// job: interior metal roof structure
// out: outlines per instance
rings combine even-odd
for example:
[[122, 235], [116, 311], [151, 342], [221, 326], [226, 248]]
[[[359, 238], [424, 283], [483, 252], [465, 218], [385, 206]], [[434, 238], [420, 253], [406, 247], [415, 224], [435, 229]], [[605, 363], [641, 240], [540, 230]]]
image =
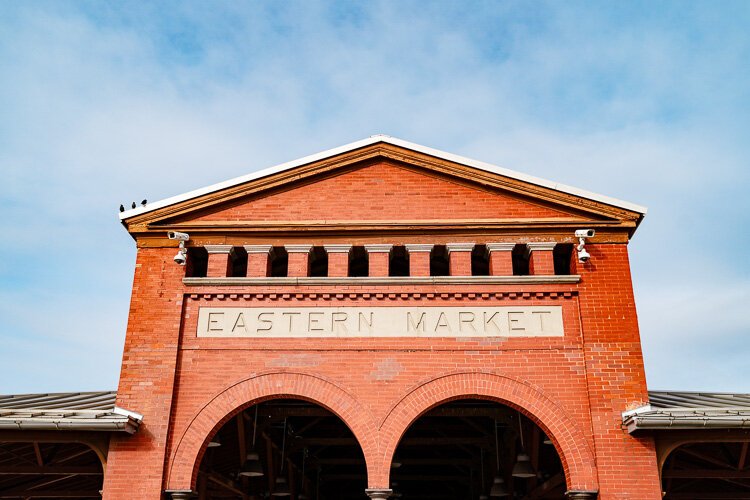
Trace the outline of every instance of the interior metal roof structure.
[[56, 393], [42, 394], [0, 395], [0, 429], [35, 430], [77, 430], [100, 431], [119, 431], [131, 434], [136, 432], [143, 418], [140, 414], [120, 408], [115, 405], [116, 392], [101, 392]]
[[640, 430], [649, 429], [750, 429], [750, 394], [701, 392], [665, 391], [649, 391], [649, 404], [623, 413], [623, 423], [630, 433]]

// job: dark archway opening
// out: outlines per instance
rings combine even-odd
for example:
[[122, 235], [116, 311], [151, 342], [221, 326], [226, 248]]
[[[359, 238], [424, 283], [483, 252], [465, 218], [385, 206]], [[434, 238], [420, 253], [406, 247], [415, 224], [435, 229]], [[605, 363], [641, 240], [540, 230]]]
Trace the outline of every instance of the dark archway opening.
[[197, 486], [198, 499], [239, 498], [244, 500], [265, 498], [325, 500], [366, 499], [367, 474], [364, 456], [357, 440], [345, 423], [330, 411], [313, 403], [294, 399], [274, 399], [249, 407], [227, 421], [212, 438], [200, 465]]
[[430, 410], [412, 424], [402, 438], [392, 460], [391, 486], [395, 494], [404, 499], [460, 500], [505, 498], [512, 499], [563, 499], [566, 484], [561, 462], [555, 448], [535, 423], [512, 408], [486, 400], [467, 399], [450, 402]]

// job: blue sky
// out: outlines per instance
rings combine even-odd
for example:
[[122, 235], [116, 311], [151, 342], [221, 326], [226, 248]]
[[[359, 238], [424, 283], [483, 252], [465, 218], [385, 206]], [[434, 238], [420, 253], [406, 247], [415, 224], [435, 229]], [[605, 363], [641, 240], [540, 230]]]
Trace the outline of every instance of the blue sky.
[[750, 3], [744, 2], [209, 2], [29, 2], [0, 3], [0, 337], [0, 393], [111, 389], [117, 385], [135, 253], [133, 242], [116, 220], [120, 202], [156, 200], [379, 133], [386, 134], [648, 206], [650, 213], [629, 246], [649, 384], [651, 388], [750, 392], [750, 195], [750, 35]]

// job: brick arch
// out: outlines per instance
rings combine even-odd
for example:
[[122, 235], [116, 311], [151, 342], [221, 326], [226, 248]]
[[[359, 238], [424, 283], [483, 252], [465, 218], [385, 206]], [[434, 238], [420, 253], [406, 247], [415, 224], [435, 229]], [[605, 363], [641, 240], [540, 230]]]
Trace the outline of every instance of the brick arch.
[[597, 473], [593, 453], [577, 423], [568, 416], [565, 410], [532, 384], [504, 376], [483, 372], [461, 372], [447, 374], [428, 380], [412, 388], [394, 405], [380, 423], [379, 434], [382, 441], [379, 453], [379, 465], [370, 477], [370, 487], [388, 488], [392, 457], [402, 436], [415, 421], [430, 409], [454, 400], [472, 398], [491, 400], [504, 404], [518, 410], [536, 423], [551, 439], [560, 457], [567, 482], [568, 489], [598, 490]]
[[292, 398], [305, 400], [322, 406], [334, 413], [348, 426], [359, 443], [364, 455], [369, 476], [372, 466], [377, 465], [378, 449], [377, 429], [372, 414], [356, 400], [354, 396], [338, 385], [318, 375], [287, 371], [262, 373], [234, 383], [208, 401], [194, 416], [181, 436], [176, 441], [176, 447], [169, 464], [167, 490], [194, 489], [199, 467], [210, 437], [230, 419], [245, 408], [269, 399]]

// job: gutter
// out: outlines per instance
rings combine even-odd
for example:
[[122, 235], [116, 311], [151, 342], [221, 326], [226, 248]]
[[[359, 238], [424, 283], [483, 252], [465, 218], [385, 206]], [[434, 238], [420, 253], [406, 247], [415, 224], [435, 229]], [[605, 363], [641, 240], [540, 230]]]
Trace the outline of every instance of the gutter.
[[120, 408], [115, 406], [112, 411], [90, 410], [75, 410], [65, 411], [64, 409], [52, 410], [17, 409], [6, 409], [0, 410], [0, 430], [40, 430], [67, 431], [125, 432], [131, 435], [138, 431], [143, 415]]
[[750, 429], [750, 408], [709, 408], [698, 409], [686, 408], [672, 408], [654, 409], [649, 405], [622, 413], [623, 424], [631, 434], [639, 430], [720, 429]]

